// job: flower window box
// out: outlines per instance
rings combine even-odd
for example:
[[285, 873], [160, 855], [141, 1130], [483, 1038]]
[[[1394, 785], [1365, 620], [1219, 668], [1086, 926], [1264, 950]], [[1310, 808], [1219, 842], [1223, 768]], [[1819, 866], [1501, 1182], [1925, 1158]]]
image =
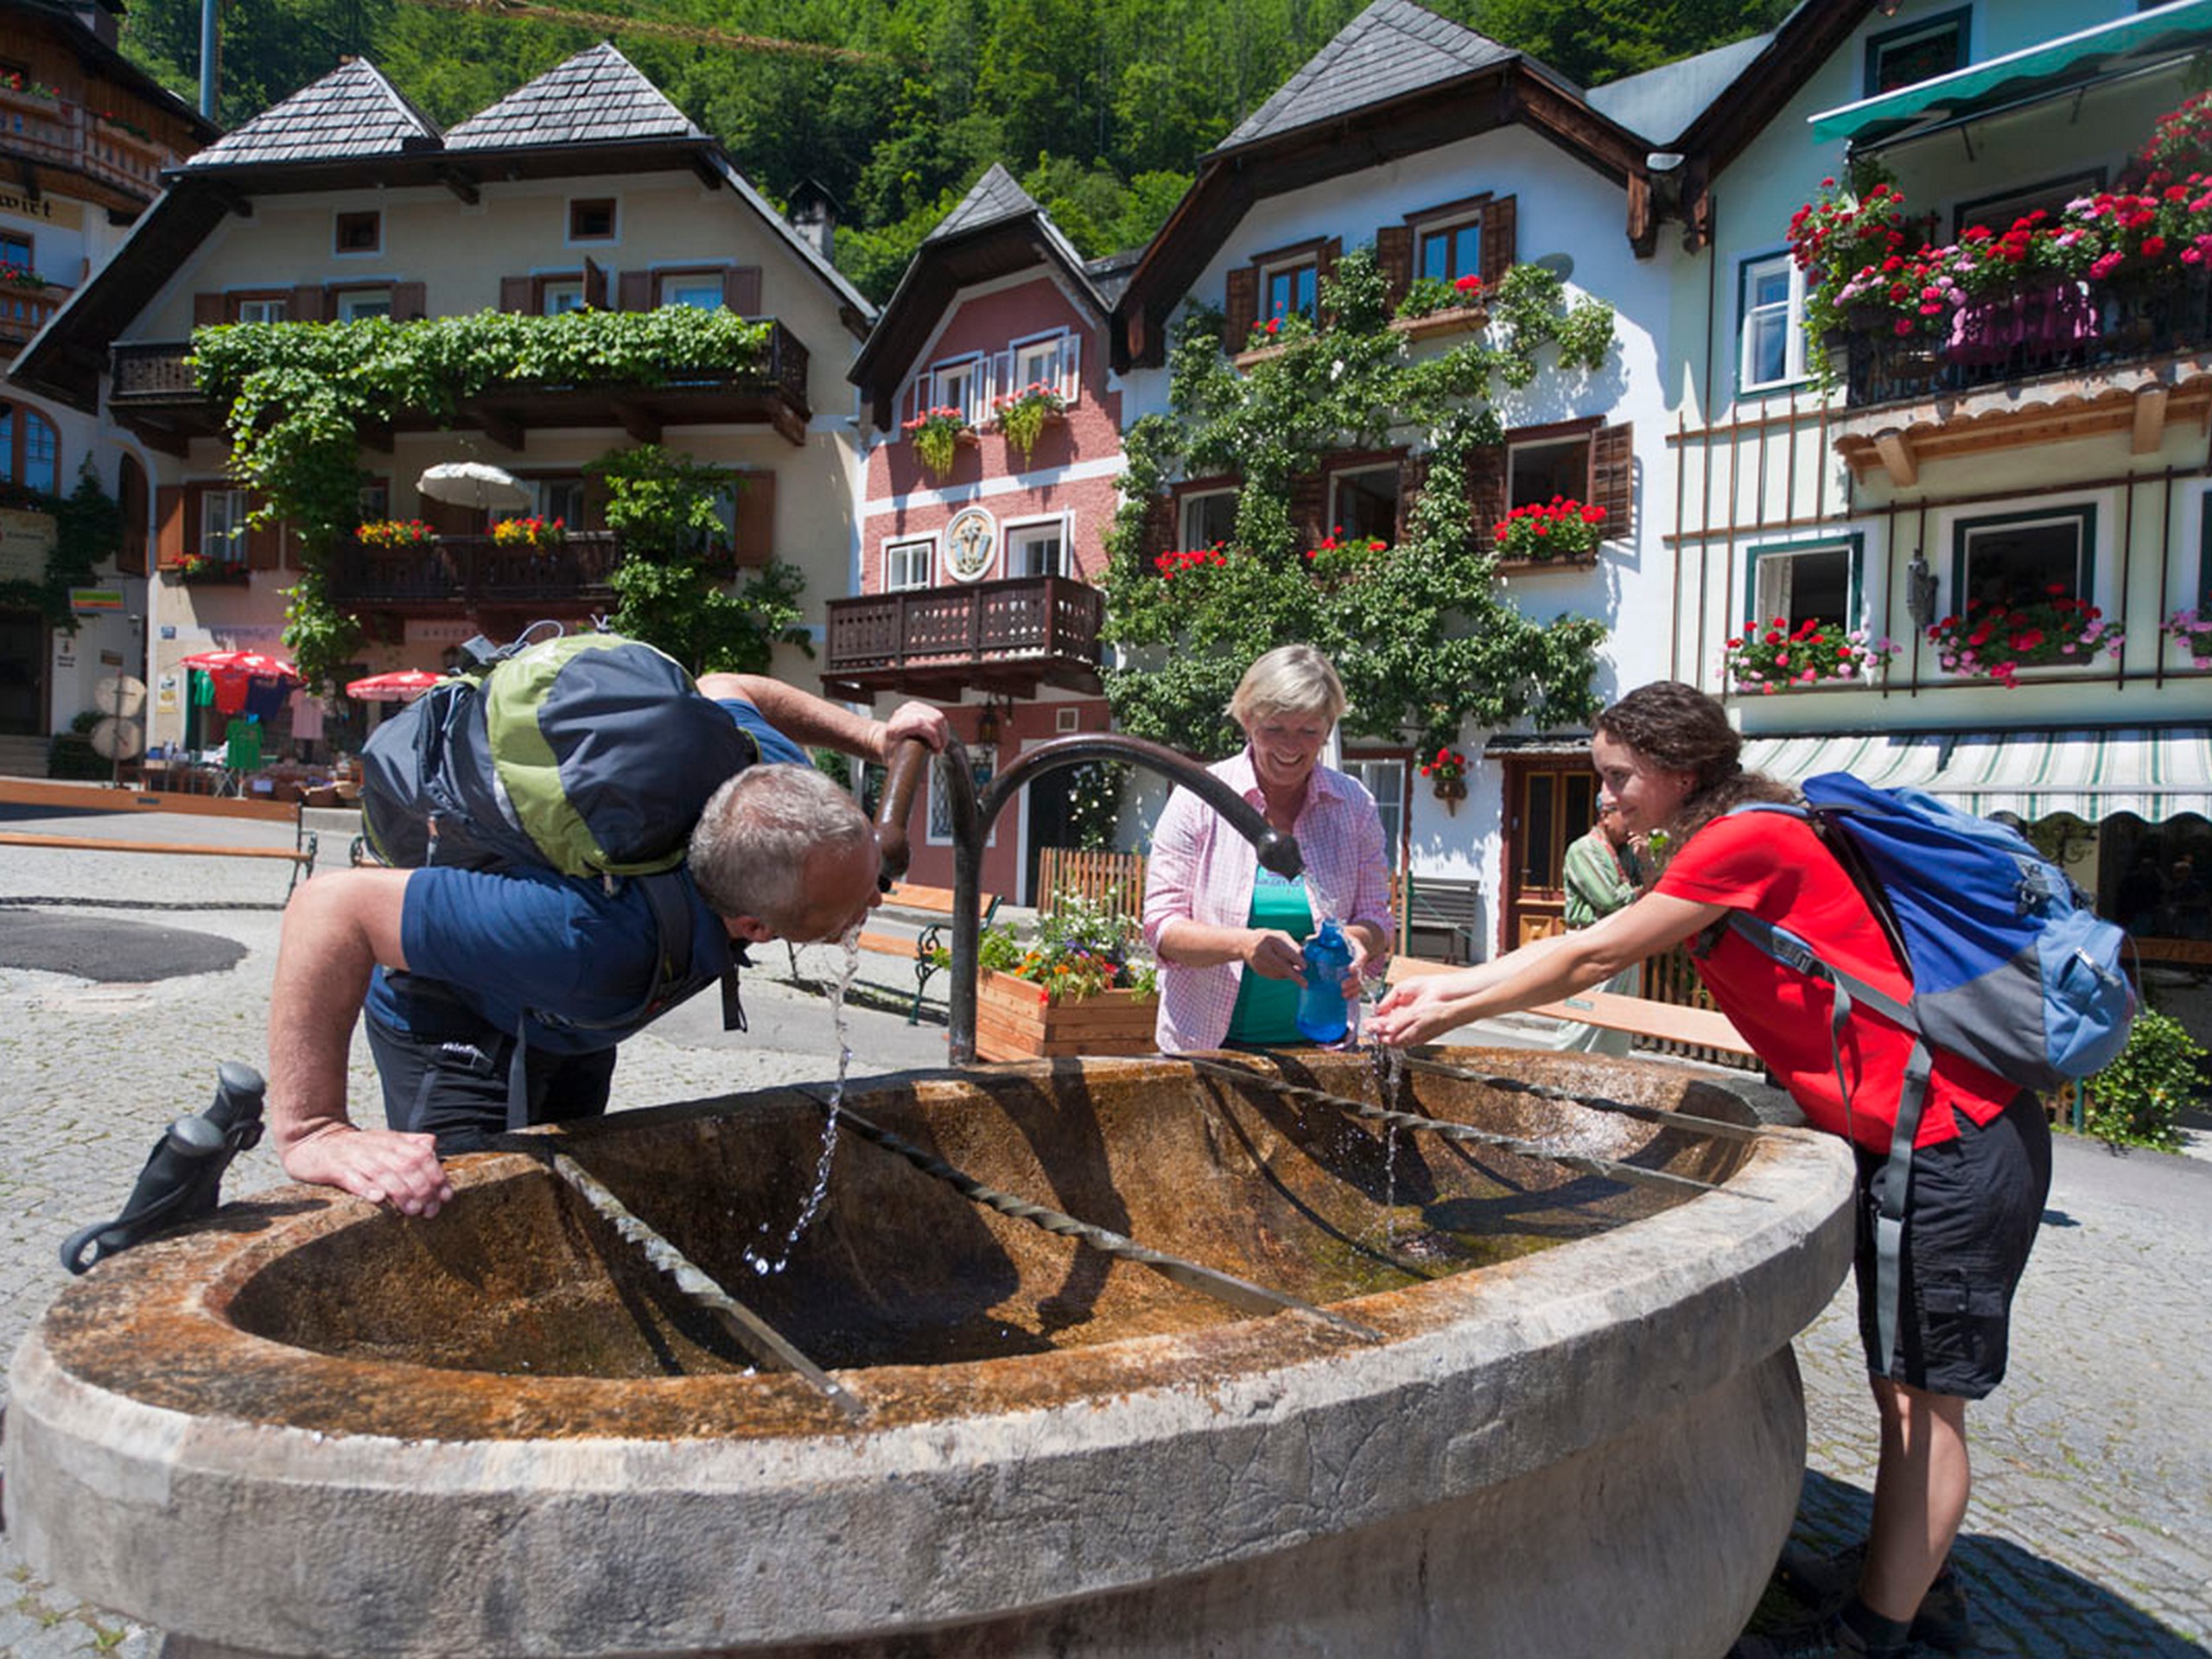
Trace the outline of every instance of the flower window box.
[[1157, 994], [1129, 989], [1107, 989], [1077, 999], [1054, 999], [1046, 986], [1007, 973], [994, 971], [981, 974], [977, 992], [976, 1053], [983, 1060], [1004, 1060], [1062, 1056], [1142, 1055], [1156, 1052]]
[[1389, 330], [1414, 340], [1431, 336], [1479, 332], [1488, 327], [1491, 318], [1487, 308], [1478, 305], [1452, 306], [1420, 316], [1393, 318], [1387, 325]]

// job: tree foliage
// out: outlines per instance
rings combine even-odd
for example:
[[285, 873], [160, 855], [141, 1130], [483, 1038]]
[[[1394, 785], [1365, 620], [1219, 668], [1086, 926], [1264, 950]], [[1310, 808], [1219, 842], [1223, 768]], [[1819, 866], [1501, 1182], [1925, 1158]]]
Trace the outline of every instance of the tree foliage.
[[[1494, 329], [1433, 357], [1412, 361], [1389, 321], [1371, 250], [1343, 258], [1321, 296], [1327, 327], [1294, 334], [1281, 352], [1240, 372], [1220, 351], [1217, 317], [1198, 314], [1185, 323], [1171, 356], [1171, 413], [1142, 418], [1127, 436], [1123, 504], [1109, 537], [1108, 637], [1133, 654], [1107, 681], [1117, 724], [1131, 733], [1210, 756], [1229, 753], [1242, 741], [1224, 713], [1236, 682], [1257, 655], [1287, 640], [1313, 644], [1333, 660], [1348, 693], [1347, 730], [1384, 739], [1411, 734], [1424, 748], [1454, 743], [1465, 721], [1493, 727], [1528, 715], [1542, 726], [1586, 719], [1595, 709], [1590, 684], [1603, 623], [1583, 616], [1535, 623], [1496, 593], [1491, 540], [1473, 526], [1465, 477], [1473, 449], [1503, 440], [1493, 398], [1531, 382], [1547, 361], [1566, 374], [1597, 370], [1612, 346], [1611, 312], [1592, 300], [1566, 304], [1557, 277], [1536, 267], [1516, 267], [1502, 282]], [[1300, 546], [1290, 505], [1294, 480], [1317, 472], [1328, 454], [1407, 442], [1427, 453], [1427, 474], [1397, 547]], [[1241, 477], [1235, 537], [1224, 546], [1146, 556], [1145, 524], [1173, 479], [1233, 472]]]
[[[866, 293], [883, 298], [925, 233], [995, 160], [1024, 181], [1089, 257], [1141, 245], [1159, 226], [1198, 162], [1363, 8], [1359, 0], [661, 0], [636, 10], [655, 21], [854, 48], [874, 55], [867, 62], [727, 48], [644, 34], [616, 34], [617, 44], [689, 117], [722, 142], [748, 176], [778, 202], [811, 179], [844, 206], [839, 263]], [[451, 125], [594, 41], [600, 31], [511, 14], [467, 16], [395, 0], [226, 0], [219, 119], [232, 127], [334, 68], [342, 54], [366, 55], [433, 120]], [[1645, 69], [1773, 25], [1781, 0], [1673, 0], [1657, 6], [1607, 0], [1564, 9], [1530, 0], [1431, 0], [1430, 9], [1535, 54], [1586, 85]], [[192, 98], [198, 56], [199, 0], [137, 0], [124, 17], [123, 45], [141, 66]]]

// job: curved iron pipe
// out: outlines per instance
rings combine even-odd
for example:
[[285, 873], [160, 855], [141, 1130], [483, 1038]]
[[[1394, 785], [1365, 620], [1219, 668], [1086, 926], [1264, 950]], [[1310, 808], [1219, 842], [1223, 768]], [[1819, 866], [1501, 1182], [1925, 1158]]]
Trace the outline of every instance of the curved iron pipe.
[[1255, 846], [1262, 866], [1289, 880], [1303, 874], [1302, 856], [1294, 838], [1277, 831], [1235, 788], [1187, 757], [1161, 745], [1118, 734], [1099, 732], [1052, 740], [1017, 757], [978, 798], [965, 747], [953, 738], [938, 757], [954, 821], [955, 874], [948, 1014], [950, 1060], [958, 1065], [975, 1060], [982, 861], [990, 826], [1004, 806], [1023, 788], [1046, 773], [1101, 760], [1122, 760], [1161, 775], [1200, 796]]

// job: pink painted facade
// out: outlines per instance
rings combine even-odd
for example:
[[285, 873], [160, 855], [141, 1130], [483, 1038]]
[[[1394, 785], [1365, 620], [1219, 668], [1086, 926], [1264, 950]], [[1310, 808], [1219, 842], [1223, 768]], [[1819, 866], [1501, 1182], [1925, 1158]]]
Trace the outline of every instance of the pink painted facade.
[[[1106, 565], [1104, 538], [1118, 504], [1120, 391], [1109, 389], [1105, 321], [1040, 266], [1031, 278], [958, 296], [899, 387], [892, 430], [878, 434], [868, 461], [861, 526], [860, 593], [943, 589], [1051, 575], [1096, 583]], [[985, 707], [980, 688], [947, 708], [957, 732], [992, 772], [1046, 738], [1109, 728], [1106, 700], [1039, 688], [1035, 696], [995, 702], [995, 741], [981, 741]], [[983, 887], [1012, 901], [1032, 902], [1033, 848], [1058, 842], [1065, 777], [1036, 785], [1005, 811], [984, 856]], [[1041, 379], [1059, 391], [1068, 407], [1048, 423], [1026, 458], [993, 419], [993, 399]], [[903, 427], [922, 410], [950, 402], [962, 407], [971, 423], [944, 477], [930, 474]], [[949, 887], [953, 874], [950, 841], [917, 836], [909, 880]], [[964, 537], [947, 534], [962, 519]], [[880, 695], [880, 711], [897, 700]]]

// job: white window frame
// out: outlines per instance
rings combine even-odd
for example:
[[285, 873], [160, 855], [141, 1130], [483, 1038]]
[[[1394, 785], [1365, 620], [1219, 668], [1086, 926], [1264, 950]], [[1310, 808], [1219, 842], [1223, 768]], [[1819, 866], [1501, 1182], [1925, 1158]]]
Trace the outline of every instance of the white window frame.
[[207, 489], [201, 493], [200, 506], [199, 542], [196, 550], [202, 556], [226, 564], [242, 563], [246, 558], [246, 493], [237, 489]]
[[288, 318], [289, 302], [285, 297], [264, 296], [240, 299], [238, 302], [238, 321], [242, 324], [250, 323], [264, 324], [285, 321]]
[[547, 519], [560, 518], [568, 531], [574, 531], [581, 527], [586, 485], [581, 477], [570, 476], [531, 480], [529, 486], [533, 499], [533, 512]]
[[[1573, 496], [1587, 504], [1591, 492], [1590, 472], [1595, 429], [1575, 434], [1569, 434], [1508, 442], [1504, 498], [1508, 510], [1527, 503], [1521, 502], [1515, 486], [1515, 466], [1521, 456], [1533, 451], [1580, 446], [1584, 456], [1583, 480]], [[1541, 499], [1548, 502], [1550, 498], [1548, 493]]]
[[[334, 310], [339, 321], [350, 322], [379, 317], [388, 318], [391, 315], [393, 295], [390, 285], [378, 285], [339, 290], [334, 296]], [[372, 308], [361, 309], [365, 302]]]
[[[1007, 524], [1003, 527], [1001, 541], [1001, 571], [1007, 578], [1071, 575], [1068, 527], [1065, 515], [1048, 518]], [[1048, 537], [1055, 547], [1054, 568], [1042, 571], [1026, 568], [1030, 563], [1029, 550], [1035, 543]]]
[[[573, 247], [603, 248], [618, 245], [620, 241], [621, 224], [621, 205], [620, 196], [610, 197], [574, 197], [566, 199], [563, 216], [564, 245]], [[575, 233], [576, 208], [584, 202], [595, 202], [605, 200], [610, 207], [609, 229], [604, 235], [580, 236]]]
[[1746, 619], [1764, 626], [1776, 615], [1786, 618], [1793, 628], [1802, 620], [1792, 613], [1792, 598], [1796, 577], [1802, 560], [1834, 555], [1843, 563], [1843, 615], [1829, 620], [1847, 629], [1853, 624], [1853, 611], [1858, 583], [1858, 548], [1848, 539], [1757, 549], [1753, 555], [1753, 596], [1751, 615]]
[[586, 308], [587, 300], [584, 281], [582, 276], [546, 279], [541, 283], [540, 300], [540, 315], [550, 316]]
[[[721, 272], [696, 272], [668, 274], [659, 278], [660, 288], [658, 302], [662, 307], [682, 306], [704, 310], [718, 310], [725, 308], [723, 278]], [[700, 294], [703, 299], [685, 296]]]
[[1002, 390], [1009, 395], [1036, 383], [1045, 384], [1071, 401], [1068, 369], [1070, 365], [1069, 332], [1065, 329], [1014, 341], [1012, 345], [1010, 384]]
[[[384, 248], [382, 213], [378, 209], [334, 210], [332, 221], [332, 241], [333, 257], [339, 258], [357, 258], [379, 256]], [[340, 219], [366, 218], [374, 220], [377, 235], [372, 245], [349, 248], [340, 245], [338, 226]]]
[[1359, 781], [1373, 796], [1383, 831], [1386, 861], [1393, 870], [1398, 868], [1407, 811], [1409, 763], [1404, 756], [1345, 756], [1339, 761], [1339, 769]]
[[1232, 537], [1236, 499], [1239, 493], [1235, 486], [1191, 492], [1182, 496], [1178, 504], [1178, 549], [1188, 549], [1212, 545], [1196, 533], [1196, 512], [1204, 503], [1226, 497], [1231, 504]]
[[965, 421], [971, 424], [979, 423], [986, 391], [987, 364], [979, 353], [931, 365], [928, 379], [930, 393], [924, 408], [951, 407], [958, 410]]
[[884, 544], [882, 560], [882, 587], [886, 593], [925, 590], [931, 585], [937, 547], [934, 537], [889, 540]]
[[1973, 569], [1976, 540], [1980, 537], [2063, 524], [2075, 531], [2075, 565], [2070, 597], [2096, 604], [2097, 514], [2088, 504], [2071, 504], [2043, 511], [1962, 516], [1954, 522], [1955, 555], [1954, 588], [1948, 609], [1962, 614], [1974, 600], [1975, 586]]
[[[1746, 259], [1740, 267], [1738, 389], [1746, 392], [1802, 383], [1807, 377], [1805, 327], [1806, 302], [1804, 276], [1787, 251]], [[1755, 340], [1758, 328], [1777, 323], [1784, 332], [1781, 373], [1761, 378], [1755, 363]], [[1755, 285], [1776, 274], [1783, 274], [1787, 286], [1781, 302], [1754, 302]]]
[[[929, 781], [925, 843], [932, 846], [949, 846], [954, 843], [950, 797], [945, 793], [939, 768], [933, 765], [928, 768]], [[968, 751], [976, 792], [979, 798], [987, 791], [995, 774], [997, 756], [994, 749], [980, 746]], [[985, 846], [995, 846], [997, 823], [995, 820]]]

